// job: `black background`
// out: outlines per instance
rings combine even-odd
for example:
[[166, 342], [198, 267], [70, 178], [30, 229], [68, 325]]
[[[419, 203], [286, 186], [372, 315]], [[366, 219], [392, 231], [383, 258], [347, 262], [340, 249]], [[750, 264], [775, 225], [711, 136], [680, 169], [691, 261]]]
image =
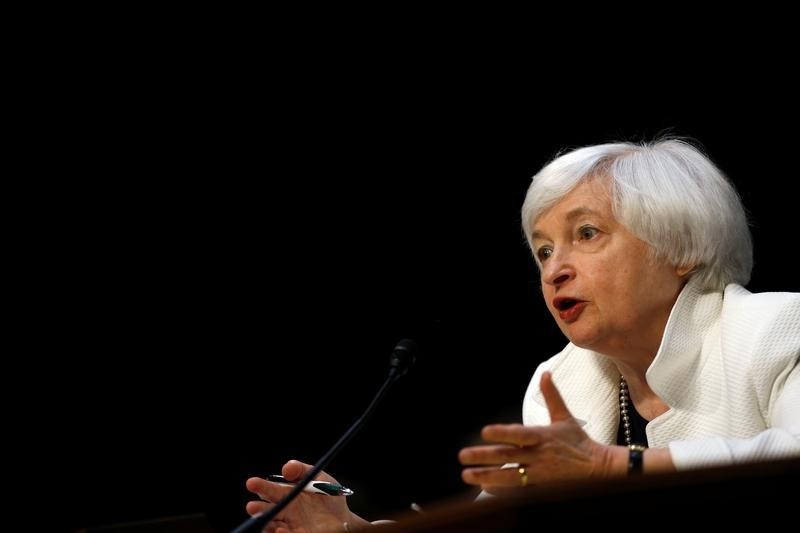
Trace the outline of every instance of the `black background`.
[[361, 413], [385, 377], [390, 352], [399, 338], [412, 337], [421, 345], [417, 365], [395, 388], [365, 429], [326, 469], [354, 491], [351, 507], [371, 520], [472, 490], [461, 482], [457, 450], [476, 441], [484, 423], [519, 420], [522, 395], [535, 366], [565, 344], [539, 297], [538, 276], [519, 227], [519, 210], [531, 176], [561, 149], [614, 140], [643, 140], [663, 132], [695, 138], [736, 184], [753, 219], [756, 263], [750, 290], [800, 290], [794, 265], [786, 258], [796, 241], [796, 111], [786, 84], [766, 97], [739, 93], [721, 99], [725, 76], [715, 88], [686, 79], [655, 92], [656, 79], [641, 88], [629, 83], [612, 91], [601, 78], [568, 82], [556, 76], [537, 78], [528, 64], [503, 67], [486, 60], [479, 69], [447, 55], [428, 57], [426, 64], [377, 63], [323, 50], [290, 56], [220, 53], [186, 43], [160, 55], [154, 64], [136, 66], [138, 51], [129, 50], [105, 71], [104, 84], [77, 98], [91, 113], [68, 106], [56, 111], [81, 128], [58, 132], [75, 143], [60, 155], [75, 176], [46, 191], [46, 199], [59, 207], [58, 223], [48, 225], [40, 314], [46, 322], [36, 341], [52, 358], [36, 389], [47, 401], [30, 419], [54, 428], [47, 432], [49, 474], [65, 487], [49, 508], [68, 529], [203, 511], [221, 532], [245, 519], [246, 477], [277, 472], [289, 457], [314, 462]]

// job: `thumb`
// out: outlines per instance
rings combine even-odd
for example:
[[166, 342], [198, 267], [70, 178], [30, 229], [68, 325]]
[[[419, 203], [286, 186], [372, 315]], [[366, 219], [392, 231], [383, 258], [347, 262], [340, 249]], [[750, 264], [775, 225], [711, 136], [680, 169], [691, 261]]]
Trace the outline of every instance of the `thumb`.
[[573, 418], [562, 398], [558, 390], [553, 382], [551, 372], [547, 371], [542, 374], [540, 382], [540, 389], [544, 397], [551, 419], [551, 423], [565, 420]]
[[311, 470], [312, 466], [301, 462], [297, 460], [289, 460], [282, 468], [282, 474], [288, 481], [297, 481], [306, 475], [309, 470]]

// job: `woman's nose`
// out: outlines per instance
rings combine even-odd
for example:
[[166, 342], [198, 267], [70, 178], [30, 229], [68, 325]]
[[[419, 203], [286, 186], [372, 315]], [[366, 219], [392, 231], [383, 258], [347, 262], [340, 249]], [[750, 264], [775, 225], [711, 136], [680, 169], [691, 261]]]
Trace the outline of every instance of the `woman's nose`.
[[575, 269], [568, 260], [559, 253], [555, 253], [543, 264], [542, 277], [544, 283], [554, 286], [562, 285], [575, 277]]

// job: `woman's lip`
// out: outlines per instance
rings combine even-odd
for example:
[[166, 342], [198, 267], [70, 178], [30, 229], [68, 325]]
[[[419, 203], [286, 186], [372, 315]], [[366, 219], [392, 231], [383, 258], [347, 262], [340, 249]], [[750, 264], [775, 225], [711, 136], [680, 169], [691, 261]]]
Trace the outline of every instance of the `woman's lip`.
[[557, 310], [559, 310], [563, 302], [579, 302], [583, 301], [580, 298], [567, 296], [558, 296], [553, 299], [551, 303], [553, 307]]
[[559, 312], [559, 316], [563, 321], [567, 323], [571, 323], [577, 320], [584, 309], [588, 303], [583, 301], [577, 303], [571, 307], [565, 310]]

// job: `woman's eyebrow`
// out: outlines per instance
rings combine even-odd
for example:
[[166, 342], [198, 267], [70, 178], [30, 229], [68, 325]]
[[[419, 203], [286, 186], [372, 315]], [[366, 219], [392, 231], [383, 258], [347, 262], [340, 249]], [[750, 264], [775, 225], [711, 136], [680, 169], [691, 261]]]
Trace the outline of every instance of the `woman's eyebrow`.
[[[565, 216], [565, 221], [570, 222], [584, 215], [591, 215], [599, 217], [602, 217], [602, 213], [598, 212], [598, 211], [585, 206], [579, 206], [569, 210]], [[531, 234], [531, 239], [547, 239], [547, 235], [539, 230], [534, 229]]]

